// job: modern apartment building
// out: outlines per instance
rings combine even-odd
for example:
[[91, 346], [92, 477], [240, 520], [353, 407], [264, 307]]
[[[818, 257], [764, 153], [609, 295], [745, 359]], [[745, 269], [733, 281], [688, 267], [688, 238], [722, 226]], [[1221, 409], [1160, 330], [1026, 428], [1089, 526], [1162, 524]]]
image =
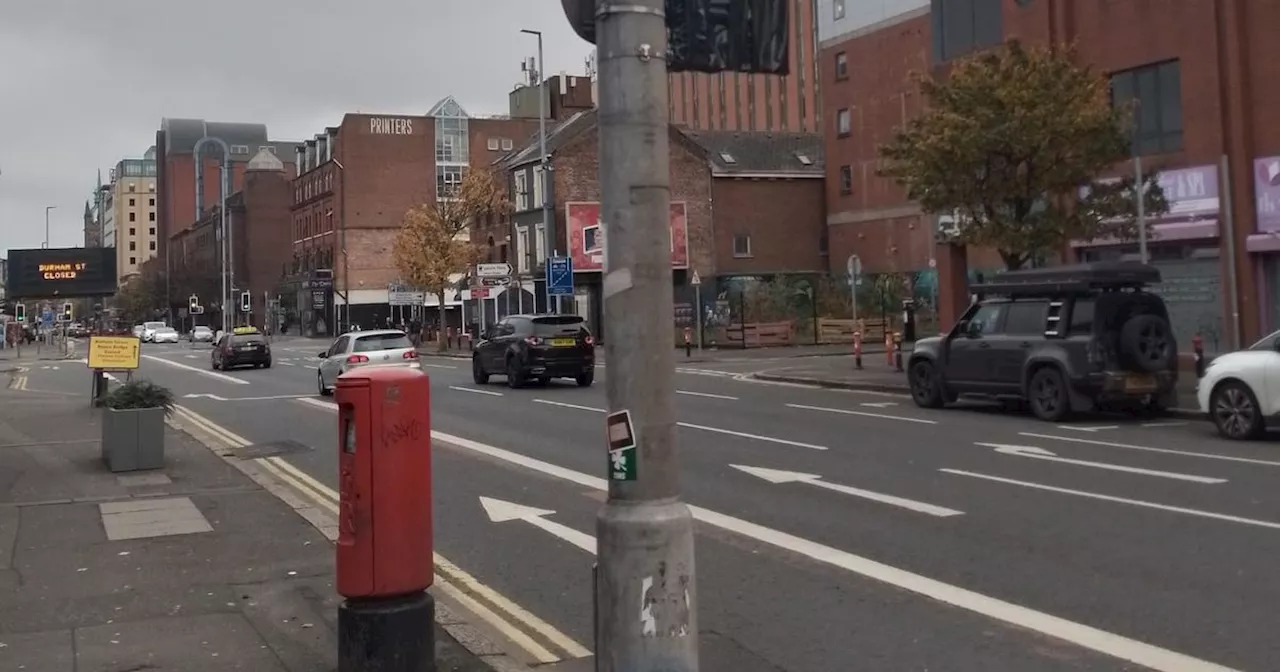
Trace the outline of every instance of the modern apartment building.
[[120, 285], [129, 277], [138, 273], [142, 264], [156, 255], [158, 244], [156, 195], [156, 171], [155, 148], [151, 147], [142, 158], [123, 159], [111, 170], [108, 182], [101, 191], [102, 246], [116, 248], [117, 281]]
[[[783, 76], [724, 72], [713, 74], [685, 72], [669, 74], [668, 89], [671, 123], [698, 130], [761, 131], [804, 133], [821, 132], [823, 120], [820, 92], [816, 11], [817, 0], [787, 0], [789, 15], [789, 46], [790, 74]], [[853, 5], [864, 0], [847, 0]], [[846, 0], [835, 0], [842, 5]]]

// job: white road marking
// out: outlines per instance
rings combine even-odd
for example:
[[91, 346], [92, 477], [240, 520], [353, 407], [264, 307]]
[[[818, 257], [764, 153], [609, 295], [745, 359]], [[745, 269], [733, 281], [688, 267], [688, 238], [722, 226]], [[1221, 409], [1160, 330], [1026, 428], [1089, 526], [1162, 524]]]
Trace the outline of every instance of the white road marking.
[[[828, 450], [828, 447], [824, 446], [731, 430], [684, 422], [677, 422], [676, 425], [683, 428], [694, 429], [761, 441], [817, 450]], [[605, 409], [542, 399], [534, 399], [534, 403], [540, 403], [574, 409], [602, 413], [608, 412]]]
[[1062, 425], [1058, 425], [1057, 428], [1065, 430], [1088, 432], [1095, 432], [1105, 430], [1110, 430], [1119, 429], [1119, 425], [1099, 426], [1084, 426]]
[[553, 515], [556, 511], [535, 508], [497, 499], [480, 496], [479, 500], [490, 520], [496, 523], [518, 520], [527, 523], [594, 555], [597, 549], [596, 540], [592, 535], [586, 534], [557, 522], [546, 520], [545, 516]]
[[487, 390], [457, 386], [449, 386], [448, 389], [465, 392], [484, 395], [501, 397], [505, 394]]
[[247, 385], [249, 381], [214, 371], [210, 371], [180, 363], [167, 360], [161, 357], [143, 354], [142, 358], [162, 363], [173, 367], [190, 371], [236, 384]]
[[310, 395], [281, 395], [235, 398], [227, 398], [215, 394], [199, 393], [197, 394], [187, 394], [183, 397], [188, 399], [205, 398], [217, 401], [256, 401], [271, 400], [294, 399], [304, 398]]
[[1155, 422], [1142, 424], [1141, 426], [1147, 428], [1170, 427], [1186, 426], [1191, 423], [1185, 422], [1179, 422], [1174, 421], [1170, 422]]
[[1125, 449], [1219, 460], [1280, 467], [1280, 461], [1272, 461], [1215, 454], [1166, 449], [1121, 443], [1025, 432], [1020, 432], [1019, 435], [1034, 438]]
[[277, 360], [275, 363], [279, 365], [286, 366], [294, 366], [296, 365], [289, 361], [279, 360]]
[[939, 517], [947, 517], [963, 515], [962, 511], [947, 508], [904, 498], [823, 481], [820, 475], [732, 464], [731, 467], [771, 483], [777, 484], [790, 483], [802, 483], [840, 493]]
[[676, 394], [691, 396], [729, 400], [739, 400], [739, 398], [734, 396], [699, 392], [680, 390], [676, 390]]
[[421, 362], [421, 366], [425, 368], [453, 369], [457, 369], [457, 366], [449, 365], [436, 364]]
[[992, 448], [998, 453], [1061, 463], [1098, 468], [1115, 471], [1208, 484], [1219, 484], [1227, 482], [1227, 479], [1192, 475], [1173, 472], [1146, 469], [1120, 465], [1059, 457], [1055, 453], [1037, 447], [977, 442], [976, 445]]
[[946, 473], [965, 476], [1047, 491], [1148, 508], [1212, 519], [1280, 530], [1280, 523], [1247, 518], [1163, 504], [1053, 486], [961, 470], [944, 468], [939, 470]]
[[841, 414], [907, 422], [912, 423], [935, 425], [938, 424], [936, 421], [923, 419], [868, 412], [856, 411], [845, 409], [832, 408], [789, 403], [785, 406], [792, 408]]
[[860, 404], [861, 406], [878, 408], [882, 409], [898, 405], [897, 402], [864, 402]]

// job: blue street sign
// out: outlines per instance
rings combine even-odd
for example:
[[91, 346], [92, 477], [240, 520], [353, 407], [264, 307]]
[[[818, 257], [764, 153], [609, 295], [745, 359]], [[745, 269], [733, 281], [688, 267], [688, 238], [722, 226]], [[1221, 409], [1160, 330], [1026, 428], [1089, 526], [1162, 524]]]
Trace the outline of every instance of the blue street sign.
[[54, 322], [54, 314], [51, 309], [46, 308], [42, 314], [42, 318], [41, 321], [46, 325], [52, 325]]
[[554, 257], [548, 259], [546, 265], [546, 282], [548, 296], [572, 296], [574, 292], [574, 284], [572, 262], [570, 257]]

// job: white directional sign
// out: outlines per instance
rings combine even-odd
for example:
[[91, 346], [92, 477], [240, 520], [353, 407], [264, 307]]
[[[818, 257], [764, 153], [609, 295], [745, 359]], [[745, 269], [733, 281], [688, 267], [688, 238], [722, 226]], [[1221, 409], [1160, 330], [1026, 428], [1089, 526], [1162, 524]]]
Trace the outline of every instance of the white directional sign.
[[389, 291], [389, 297], [388, 304], [395, 306], [404, 306], [425, 305], [425, 293], [420, 291]]
[[771, 483], [778, 484], [797, 482], [881, 503], [887, 504], [930, 515], [941, 517], [949, 517], [964, 514], [960, 511], [904, 498], [822, 481], [820, 475], [740, 465], [729, 465], [733, 468]]
[[480, 502], [491, 521], [497, 523], [519, 520], [538, 528], [593, 554], [596, 552], [596, 541], [594, 537], [553, 521], [545, 520], [546, 516], [554, 515], [555, 511], [535, 508], [497, 499], [481, 496]]
[[1033, 446], [1025, 446], [979, 442], [975, 445], [992, 448], [999, 453], [1073, 465], [1099, 468], [1108, 470], [1208, 484], [1218, 484], [1227, 482], [1227, 479], [1155, 470], [1105, 463], [1073, 459], [1060, 457], [1051, 451]]
[[476, 265], [476, 276], [482, 278], [493, 278], [510, 276], [513, 271], [512, 266], [508, 263], [482, 263]]

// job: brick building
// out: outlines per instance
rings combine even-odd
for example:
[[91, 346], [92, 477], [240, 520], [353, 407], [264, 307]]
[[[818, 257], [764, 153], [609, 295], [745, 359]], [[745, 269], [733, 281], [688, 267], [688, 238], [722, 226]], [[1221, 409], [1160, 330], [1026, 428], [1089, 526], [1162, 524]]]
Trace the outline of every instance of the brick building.
[[[943, 314], [957, 309], [965, 296], [964, 279], [975, 268], [994, 268], [996, 259], [934, 246], [935, 217], [921, 213], [895, 184], [876, 176], [877, 150], [905, 120], [918, 113], [923, 103], [910, 73], [934, 70], [953, 58], [1012, 39], [1035, 44], [1076, 44], [1082, 59], [1110, 75], [1115, 98], [1141, 102], [1136, 147], [1146, 168], [1160, 171], [1171, 214], [1156, 223], [1149, 254], [1166, 279], [1159, 290], [1166, 298], [1180, 342], [1187, 344], [1192, 333], [1203, 333], [1207, 349], [1228, 349], [1280, 326], [1280, 127], [1268, 118], [1280, 102], [1280, 92], [1264, 83], [1280, 77], [1280, 65], [1265, 52], [1260, 30], [1280, 24], [1280, 3], [1239, 0], [1151, 3], [1104, 0], [972, 0], [964, 3], [939, 0], [892, 0], [870, 3], [819, 0], [818, 14], [827, 164], [827, 197], [832, 269], [841, 268], [848, 254], [860, 254], [869, 272], [912, 272], [927, 283], [937, 277], [927, 269], [938, 266]], [[1136, 258], [1136, 246], [1107, 241], [1078, 241], [1062, 254], [1069, 260]], [[1133, 171], [1131, 162], [1114, 170]]]
[[[696, 271], [705, 308], [715, 309], [726, 297], [736, 278], [821, 272], [826, 268], [822, 182], [821, 137], [817, 134], [710, 131], [697, 132], [672, 125], [670, 131], [672, 267], [677, 326], [691, 326], [695, 294], [691, 282]], [[585, 317], [598, 334], [602, 323], [601, 270], [605, 237], [599, 211], [597, 114], [591, 110], [574, 116], [550, 130], [546, 149], [551, 156], [555, 249], [573, 258], [575, 277], [574, 305], [562, 307]], [[511, 263], [520, 277], [519, 291], [496, 292], [486, 307], [486, 321], [513, 312], [546, 310], [544, 281], [539, 149], [536, 141], [503, 160], [515, 209], [509, 220], [474, 229], [473, 240], [490, 248], [490, 259]]]
[[[336, 314], [343, 324], [378, 325], [391, 315], [388, 287], [400, 279], [392, 258], [393, 245], [405, 213], [414, 206], [449, 196], [461, 183], [465, 170], [486, 168], [537, 130], [537, 119], [471, 117], [453, 98], [444, 98], [424, 116], [347, 113], [340, 124], [295, 147], [297, 168], [292, 191], [291, 254], [286, 255], [280, 291], [285, 311], [307, 333], [331, 334]], [[436, 298], [428, 297], [428, 305], [434, 306]]]
[[688, 72], [670, 74], [667, 82], [671, 122], [698, 130], [766, 131], [809, 133], [821, 132], [823, 115], [817, 57], [818, 32], [815, 11], [816, 0], [787, 0], [789, 27], [789, 44], [790, 74], [784, 76], [725, 72], [712, 74]]
[[[270, 150], [263, 148], [242, 167], [242, 188], [229, 196], [227, 202], [228, 227], [231, 233], [229, 252], [235, 287], [229, 299], [236, 311], [234, 322], [264, 326], [268, 323], [268, 305], [277, 298], [276, 290], [281, 270], [281, 260], [289, 257], [293, 249], [291, 208], [293, 200], [292, 175], [284, 163]], [[185, 309], [188, 297], [195, 294], [206, 310], [200, 324], [220, 324], [221, 295], [222, 291], [220, 234], [221, 214], [220, 206], [216, 206], [193, 225], [175, 233], [168, 241], [172, 251], [171, 278], [172, 295]], [[250, 291], [252, 311], [247, 315], [238, 311], [241, 291]]]

